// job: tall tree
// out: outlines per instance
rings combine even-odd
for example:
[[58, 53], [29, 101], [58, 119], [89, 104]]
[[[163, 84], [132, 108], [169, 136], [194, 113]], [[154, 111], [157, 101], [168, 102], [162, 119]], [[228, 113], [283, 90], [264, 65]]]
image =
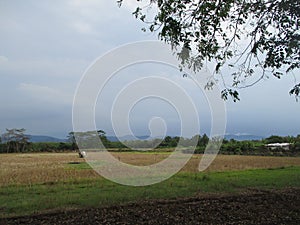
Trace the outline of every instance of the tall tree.
[[74, 150], [78, 149], [78, 148], [75, 137], [75, 133], [73, 132], [69, 132], [68, 136], [67, 137], [67, 141], [72, 144], [72, 150]]
[[7, 145], [7, 153], [10, 151], [17, 152], [24, 151], [26, 147], [28, 144], [29, 138], [25, 133], [26, 130], [24, 128], [18, 129], [14, 128], [12, 129], [6, 129], [6, 133], [4, 133], [3, 138]]
[[105, 147], [109, 147], [110, 143], [111, 142], [107, 139], [106, 134], [106, 132], [102, 130], [98, 130], [97, 132], [99, 136], [100, 139]]
[[198, 144], [200, 146], [206, 146], [207, 145], [209, 141], [209, 137], [205, 134], [200, 138], [199, 137]]
[[[135, 17], [146, 23], [148, 27], [142, 29], [158, 33], [160, 39], [172, 45], [183, 65], [187, 65], [196, 71], [202, 68], [205, 62], [210, 62], [214, 64], [214, 71], [212, 79], [207, 84], [207, 88], [212, 88], [220, 77], [224, 82], [224, 72], [229, 70], [231, 74], [231, 85], [224, 83], [224, 89], [221, 96], [226, 100], [230, 95], [235, 100], [239, 99], [238, 93], [239, 89], [251, 86], [271, 74], [278, 78], [282, 77], [284, 74], [291, 73], [300, 67], [300, 0], [294, 0], [137, 0], [140, 4], [133, 13]], [[300, 84], [295, 83], [290, 92], [298, 99], [300, 91]], [[125, 0], [117, 0], [120, 7]]]

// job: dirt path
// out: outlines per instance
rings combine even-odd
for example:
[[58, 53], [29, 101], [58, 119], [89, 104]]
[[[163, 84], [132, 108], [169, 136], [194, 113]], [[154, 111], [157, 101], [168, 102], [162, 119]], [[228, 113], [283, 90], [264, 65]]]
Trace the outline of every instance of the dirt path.
[[210, 196], [205, 196], [192, 198], [164, 201], [151, 201], [97, 209], [87, 209], [38, 215], [0, 220], [0, 224], [271, 224], [300, 224], [300, 189], [286, 189], [279, 191], [250, 191], [246, 193], [236, 195]]

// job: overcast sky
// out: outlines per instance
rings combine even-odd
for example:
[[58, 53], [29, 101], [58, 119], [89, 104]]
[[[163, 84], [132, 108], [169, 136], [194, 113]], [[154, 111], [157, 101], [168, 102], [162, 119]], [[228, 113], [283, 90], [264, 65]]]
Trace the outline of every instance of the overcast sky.
[[[64, 138], [72, 128], [72, 104], [77, 85], [88, 66], [98, 57], [112, 49], [130, 42], [149, 40], [156, 40], [156, 35], [141, 32], [143, 24], [136, 20], [131, 14], [134, 8], [134, 1], [129, 0], [122, 8], [118, 8], [114, 0], [25, 0], [0, 0], [0, 133], [5, 132], [5, 128], [26, 128], [27, 133], [53, 136]], [[288, 92], [295, 83], [295, 77], [290, 75], [280, 80], [273, 78], [264, 80], [255, 86], [240, 92], [241, 101], [236, 103], [230, 101], [226, 102], [227, 110], [227, 126], [226, 133], [234, 134], [243, 133], [267, 136], [272, 134], [285, 135], [293, 135], [300, 134], [300, 102], [296, 102], [294, 97], [289, 96]], [[149, 134], [148, 123], [152, 116], [165, 117], [168, 135], [178, 135], [180, 128], [180, 123], [177, 115], [173, 108], [169, 105], [154, 99], [148, 99], [135, 106], [130, 117], [130, 124], [135, 134], [140, 135]], [[137, 77], [141, 71], [152, 71], [154, 75], [159, 75], [165, 72], [172, 75], [177, 82], [186, 82], [178, 72], [160, 67], [155, 67], [146, 64], [144, 68], [131, 68], [123, 73], [128, 81]], [[210, 128], [208, 107], [203, 98], [185, 83], [201, 113], [199, 117], [203, 132], [209, 132]], [[108, 112], [102, 111], [103, 107], [97, 107], [97, 128], [107, 131], [108, 135], [113, 134], [112, 128], [107, 118]], [[112, 104], [112, 94], [122, 87], [122, 80], [112, 82], [104, 94], [107, 104]]]

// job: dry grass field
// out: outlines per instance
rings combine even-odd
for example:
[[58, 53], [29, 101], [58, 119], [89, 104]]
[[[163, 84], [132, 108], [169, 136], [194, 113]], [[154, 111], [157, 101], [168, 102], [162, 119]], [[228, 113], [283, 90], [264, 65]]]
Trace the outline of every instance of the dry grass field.
[[[268, 220], [272, 224], [285, 224], [287, 213], [290, 221], [300, 221], [299, 199], [300, 187], [300, 158], [294, 157], [277, 157], [226, 155], [218, 155], [206, 172], [198, 172], [197, 168], [202, 155], [193, 155], [181, 172], [162, 182], [148, 186], [137, 187], [118, 184], [101, 177], [76, 153], [36, 153], [32, 154], [0, 154], [0, 224], [102, 224], [105, 220], [108, 224], [125, 223], [132, 220], [132, 224], [139, 223], [136, 218], [141, 218], [140, 224], [150, 219], [154, 225], [164, 220], [160, 218], [167, 218], [163, 223], [186, 224], [185, 219], [194, 218], [188, 222], [195, 225], [206, 216], [211, 215], [206, 224], [224, 224], [234, 221], [238, 224], [257, 224], [257, 214], [260, 214], [260, 221], [264, 222]], [[171, 153], [157, 152], [148, 153], [126, 152], [120, 153], [114, 152], [113, 154], [117, 160], [134, 165], [147, 165], [156, 163], [166, 158]], [[95, 166], [104, 163], [95, 161]], [[226, 216], [234, 215], [231, 220]], [[92, 152], [87, 154], [93, 158]], [[161, 202], [163, 202], [163, 207], [159, 208]], [[277, 202], [280, 195], [281, 203]], [[250, 217], [253, 223], [248, 223]], [[173, 215], [174, 221], [169, 217]], [[128, 210], [132, 210], [127, 215]], [[202, 195], [203, 199], [199, 199]]]
[[[32, 154], [1, 154], [0, 161], [0, 186], [15, 185], [23, 184], [28, 185], [39, 183], [47, 183], [80, 179], [85, 178], [95, 178], [99, 179], [99, 175], [86, 165], [84, 159], [78, 158], [78, 153], [36, 153]], [[276, 168], [290, 166], [300, 166], [300, 158], [292, 157], [269, 157], [261, 156], [218, 155], [215, 160], [210, 166], [207, 171], [227, 171], [242, 170], [258, 168]], [[162, 160], [168, 156], [168, 153], [112, 153], [115, 157], [123, 162], [135, 165], [148, 165]], [[192, 158], [182, 170], [192, 172], [197, 172], [198, 165], [201, 155], [194, 155]], [[80, 169], [73, 166], [79, 166], [83, 167]]]

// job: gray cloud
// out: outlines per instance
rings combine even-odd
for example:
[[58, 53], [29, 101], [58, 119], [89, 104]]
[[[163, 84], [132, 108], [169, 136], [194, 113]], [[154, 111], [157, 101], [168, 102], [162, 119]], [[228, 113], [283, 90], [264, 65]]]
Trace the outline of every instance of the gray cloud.
[[[156, 39], [155, 35], [142, 33], [140, 29], [144, 26], [132, 16], [131, 12], [135, 7], [136, 1], [126, 1], [122, 8], [118, 8], [115, 1], [83, 0], [64, 0], [46, 1], [26, 0], [0, 1], [0, 103], [0, 133], [7, 127], [25, 127], [29, 132], [47, 134], [63, 137], [71, 130], [71, 111], [73, 95], [82, 75], [86, 69], [95, 59], [111, 49], [126, 43], [143, 40]], [[228, 118], [227, 133], [249, 133], [267, 135], [274, 133], [286, 135], [300, 133], [298, 129], [300, 104], [287, 94], [294, 82], [292, 75], [280, 81], [272, 78], [246, 90], [241, 90], [242, 101], [238, 103], [227, 102]], [[200, 113], [200, 122], [205, 133], [210, 131], [210, 112], [203, 93], [199, 92], [198, 88], [192, 85], [189, 79], [182, 79], [181, 74], [161, 67], [136, 67], [123, 72], [124, 78], [115, 80], [106, 88], [103, 105], [107, 106], [112, 103], [112, 97], [127, 81], [139, 77], [140, 73], [146, 72], [152, 75], [168, 76], [185, 87], [193, 98]], [[148, 132], [147, 126], [148, 120], [156, 112], [145, 114], [148, 110], [146, 102], [137, 107], [132, 116], [132, 125], [134, 130], [142, 134]], [[168, 118], [169, 131], [173, 136], [178, 130], [178, 122], [175, 115], [170, 113], [170, 109], [158, 102], [156, 108], [161, 109], [160, 114]], [[100, 109], [97, 120], [102, 129], [111, 130], [108, 120], [110, 112]]]

